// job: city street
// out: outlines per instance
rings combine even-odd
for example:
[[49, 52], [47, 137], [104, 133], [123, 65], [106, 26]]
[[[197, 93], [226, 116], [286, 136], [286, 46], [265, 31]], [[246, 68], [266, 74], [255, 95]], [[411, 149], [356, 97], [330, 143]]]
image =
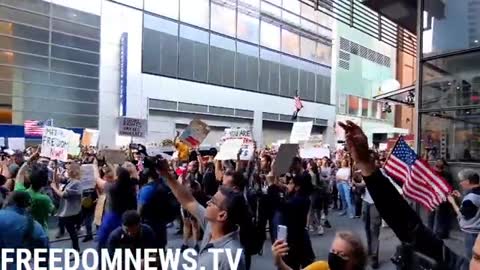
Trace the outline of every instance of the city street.
[[[330, 221], [333, 227], [332, 229], [326, 229], [323, 236], [312, 235], [311, 239], [316, 256], [318, 260], [327, 258], [330, 245], [334, 237], [335, 231], [347, 230], [351, 230], [360, 234], [366, 244], [363, 228], [363, 222], [359, 219], [350, 219], [346, 217], [339, 217], [338, 212], [334, 211], [330, 215]], [[394, 253], [396, 247], [399, 243], [395, 236], [389, 228], [383, 228], [380, 237], [380, 270], [393, 270], [397, 268], [389, 261]], [[262, 256], [255, 256], [252, 261], [252, 270], [260, 269], [265, 270], [274, 269], [271, 252], [271, 244], [268, 239], [264, 246], [264, 252]], [[459, 232], [452, 232], [452, 238], [447, 241], [448, 245], [456, 250], [464, 251]], [[174, 229], [169, 229], [169, 240], [168, 247], [179, 248], [182, 243], [181, 237], [174, 234]], [[69, 239], [53, 243], [51, 247], [60, 248], [65, 248], [70, 247], [71, 243]], [[82, 251], [86, 248], [92, 248], [96, 245], [93, 241], [86, 244], [81, 243]], [[51, 239], [54, 239], [55, 231], [50, 229]]]

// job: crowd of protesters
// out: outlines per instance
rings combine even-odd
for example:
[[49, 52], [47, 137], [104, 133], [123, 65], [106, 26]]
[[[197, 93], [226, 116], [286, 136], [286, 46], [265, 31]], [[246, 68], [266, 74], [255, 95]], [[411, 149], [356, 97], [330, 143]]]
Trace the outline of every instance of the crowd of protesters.
[[[261, 254], [266, 240], [272, 244], [273, 264], [280, 269], [309, 269], [362, 270], [369, 264], [375, 269], [379, 267], [379, 241], [382, 219], [390, 226], [401, 242], [411, 244], [415, 250], [435, 260], [448, 269], [468, 269], [470, 260], [470, 269], [480, 269], [480, 240], [475, 241], [480, 230], [480, 179], [476, 171], [461, 171], [460, 178], [464, 193], [461, 204], [457, 206], [461, 193], [455, 190], [446, 202], [430, 215], [428, 229], [402, 196], [400, 186], [382, 170], [387, 153], [376, 153], [370, 150], [361, 129], [352, 123], [342, 124], [347, 133], [348, 152], [341, 150], [320, 159], [293, 158], [289, 172], [283, 175], [276, 175], [273, 169], [277, 153], [270, 149], [257, 150], [250, 161], [235, 160], [223, 161], [214, 160], [216, 152], [202, 153], [193, 148], [185, 154], [185, 144], [176, 140], [175, 144], [182, 154], [169, 160], [161, 156], [149, 157], [143, 145], [129, 151], [131, 157], [122, 164], [113, 164], [96, 154], [95, 149], [85, 149], [81, 157], [72, 157], [66, 162], [53, 161], [40, 156], [39, 148], [31, 148], [24, 152], [2, 153], [0, 165], [0, 198], [4, 207], [0, 212], [0, 248], [44, 248], [49, 246], [48, 232], [50, 216], [58, 217], [58, 232], [56, 237], [61, 238], [67, 232], [75, 249], [80, 251], [78, 231], [83, 225], [86, 230], [85, 242], [95, 240], [98, 249], [105, 248], [112, 252], [116, 249], [149, 248], [165, 248], [168, 242], [167, 229], [177, 219], [183, 237], [182, 250], [193, 248], [199, 253], [198, 264], [213, 270], [213, 259], [207, 248], [244, 248], [239, 269], [250, 269], [253, 257]], [[337, 232], [326, 261], [317, 261], [310, 239], [311, 234], [320, 235], [336, 225], [330, 223], [332, 210], [347, 218], [363, 218], [367, 243], [366, 247], [358, 235], [350, 231]], [[465, 234], [466, 257], [447, 248], [441, 240], [448, 237], [448, 214], [458, 214], [460, 227]], [[439, 161], [434, 168], [450, 181], [445, 161]], [[278, 225], [284, 225], [287, 229], [286, 239], [278, 239]], [[227, 257], [220, 255], [219, 261], [220, 269], [229, 269]], [[86, 188], [82, 181], [93, 182], [93, 186]], [[87, 173], [87, 166], [93, 169], [93, 173]]]

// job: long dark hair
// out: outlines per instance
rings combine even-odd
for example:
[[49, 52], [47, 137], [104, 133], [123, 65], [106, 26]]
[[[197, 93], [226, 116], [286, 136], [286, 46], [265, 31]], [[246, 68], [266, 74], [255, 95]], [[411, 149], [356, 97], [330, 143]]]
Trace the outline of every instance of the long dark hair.
[[117, 179], [114, 183], [110, 191], [111, 205], [111, 210], [119, 214], [123, 214], [126, 210], [136, 210], [137, 206], [135, 182], [131, 179], [130, 174], [125, 168], [119, 167], [116, 172], [117, 172]]
[[309, 160], [309, 164], [314, 175], [315, 179], [315, 185], [320, 185], [320, 180], [321, 182], [319, 170], [318, 166], [314, 160]]

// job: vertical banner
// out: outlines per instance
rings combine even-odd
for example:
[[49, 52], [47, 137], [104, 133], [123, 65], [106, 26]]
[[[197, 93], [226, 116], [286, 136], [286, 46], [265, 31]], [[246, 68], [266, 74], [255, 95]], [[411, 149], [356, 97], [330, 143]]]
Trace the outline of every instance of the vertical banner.
[[120, 45], [120, 99], [121, 103], [120, 106], [120, 110], [121, 116], [126, 116], [127, 106], [127, 73], [128, 39], [128, 33], [124, 32], [121, 36]]

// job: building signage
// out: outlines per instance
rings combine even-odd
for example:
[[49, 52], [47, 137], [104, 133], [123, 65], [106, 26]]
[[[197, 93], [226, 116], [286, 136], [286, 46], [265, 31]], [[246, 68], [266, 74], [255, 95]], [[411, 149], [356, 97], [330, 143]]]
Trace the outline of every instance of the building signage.
[[124, 32], [121, 36], [120, 45], [120, 112], [121, 116], [126, 116], [127, 104], [127, 73], [128, 39], [128, 33]]
[[134, 137], [139, 137], [143, 138], [146, 137], [147, 133], [147, 120], [145, 119], [139, 119], [123, 117], [120, 117], [119, 122], [119, 134], [122, 135]]

